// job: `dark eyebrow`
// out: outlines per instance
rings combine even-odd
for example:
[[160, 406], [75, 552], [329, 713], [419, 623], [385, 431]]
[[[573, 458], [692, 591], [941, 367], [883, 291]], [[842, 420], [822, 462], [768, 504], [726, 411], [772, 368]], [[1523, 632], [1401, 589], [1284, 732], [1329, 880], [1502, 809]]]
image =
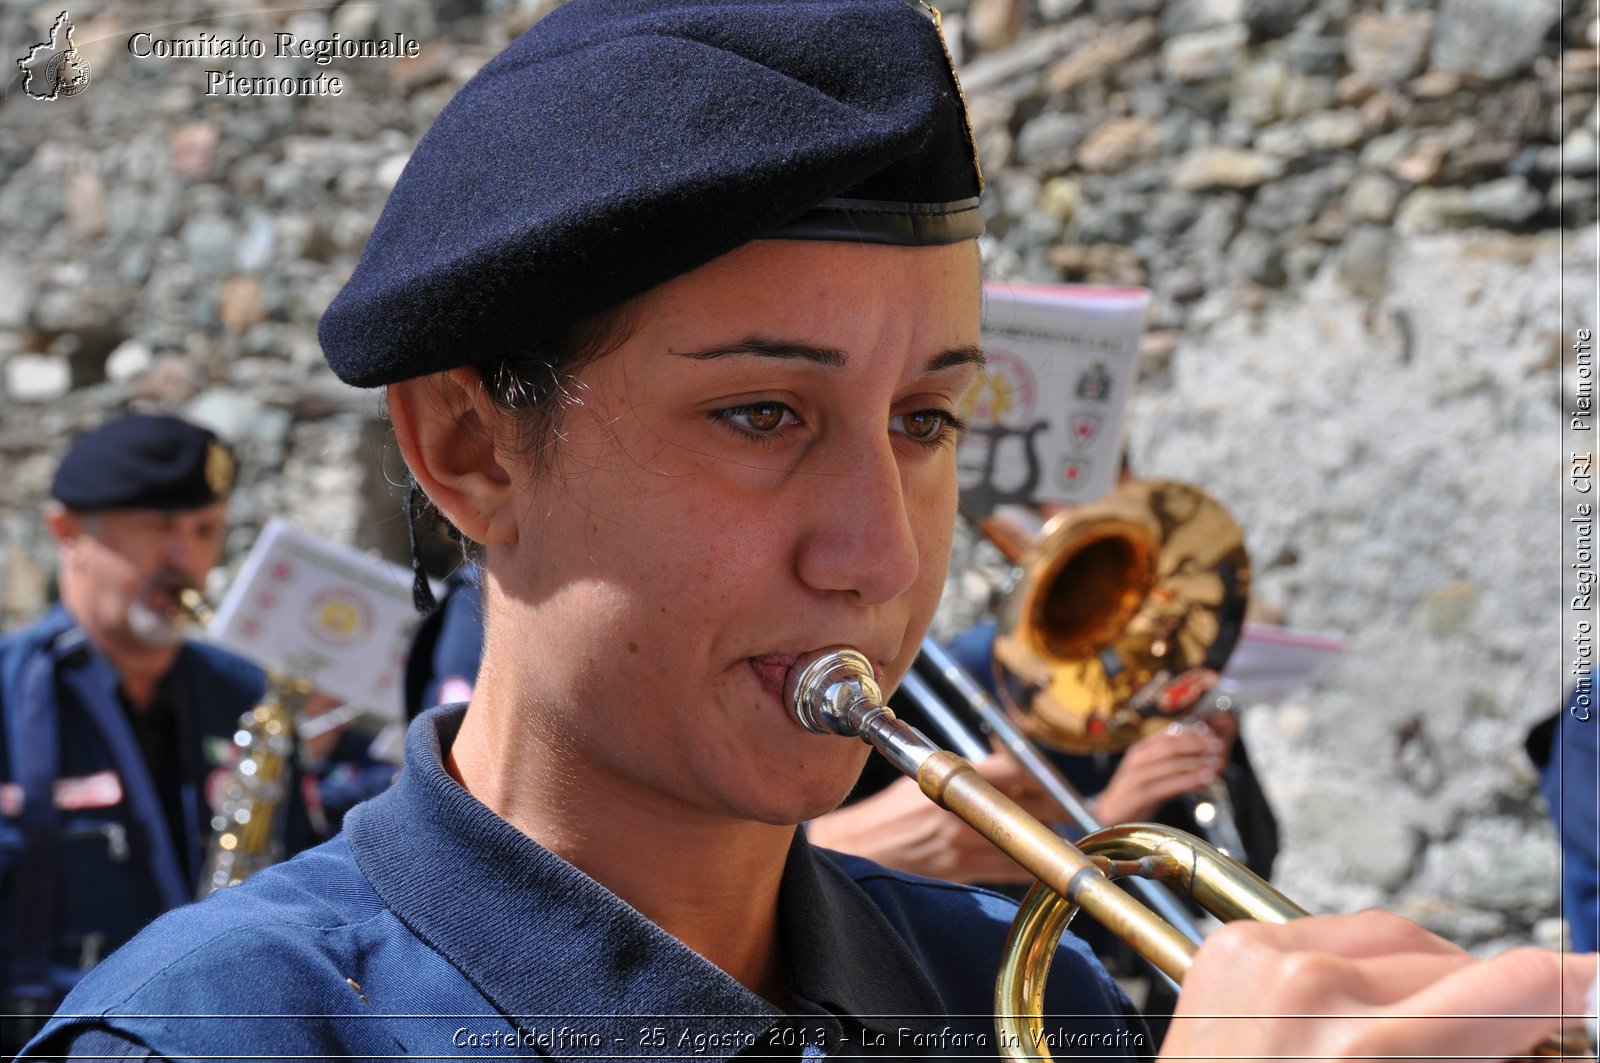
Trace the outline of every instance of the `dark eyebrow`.
[[[680, 356], [698, 360], [707, 360], [736, 355], [750, 355], [782, 359], [799, 359], [830, 368], [842, 368], [848, 364], [848, 356], [838, 349], [760, 336], [751, 336], [731, 343], [694, 351], [677, 352]], [[965, 365], [985, 366], [986, 358], [981, 347], [970, 345], [949, 350], [933, 357], [923, 367], [923, 373], [933, 373]]]
[[782, 359], [802, 359], [822, 366], [839, 368], [848, 364], [848, 358], [844, 353], [836, 349], [759, 336], [751, 336], [731, 343], [695, 351], [675, 352], [685, 357], [697, 360], [706, 360], [735, 355], [751, 355]]
[[927, 373], [937, 372], [966, 365], [974, 365], [982, 369], [986, 364], [986, 355], [980, 346], [970, 345], [949, 350], [934, 357], [925, 364], [923, 371]]

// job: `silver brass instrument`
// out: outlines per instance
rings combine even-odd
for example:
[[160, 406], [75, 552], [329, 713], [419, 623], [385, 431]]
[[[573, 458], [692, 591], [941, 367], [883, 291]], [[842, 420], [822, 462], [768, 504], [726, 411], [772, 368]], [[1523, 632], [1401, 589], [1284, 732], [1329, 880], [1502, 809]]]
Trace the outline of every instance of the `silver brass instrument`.
[[[1047, 746], [1075, 754], [1118, 753], [1148, 734], [1171, 727], [1195, 726], [1211, 713], [1229, 710], [1228, 700], [1211, 692], [1242, 633], [1250, 583], [1250, 565], [1241, 529], [1220, 503], [1195, 487], [1177, 482], [1136, 480], [1121, 484], [1101, 500], [1060, 515], [1031, 537], [1013, 524], [986, 520], [984, 531], [1018, 567], [1019, 577], [1001, 607], [994, 651], [997, 686], [1024, 735]], [[1225, 783], [1221, 779], [1191, 797], [1195, 817], [1212, 843], [1238, 859], [1246, 858]]]
[[[284, 858], [284, 831], [294, 750], [294, 724], [300, 708], [314, 690], [309, 682], [269, 671], [267, 690], [261, 702], [240, 717], [234, 739], [238, 755], [213, 808], [213, 833], [196, 892], [199, 900], [222, 888], [236, 885], [255, 872]], [[211, 609], [197, 590], [188, 587], [177, 595], [181, 610], [200, 624], [209, 623]]]
[[[1242, 918], [1278, 923], [1309, 914], [1267, 883], [1205, 842], [1181, 831], [1152, 824], [1125, 825], [1097, 832], [1073, 846], [987, 783], [966, 760], [940, 748], [888, 709], [866, 658], [853, 649], [837, 648], [807, 655], [794, 663], [785, 682], [785, 701], [799, 723], [811, 732], [861, 738], [917, 783], [927, 797], [965, 821], [1038, 878], [1011, 927], [996, 984], [995, 1022], [1002, 1052], [1010, 1059], [1047, 1059], [1042, 1016], [1045, 984], [1058, 941], [1072, 915], [1081, 907], [1180, 985], [1198, 946], [1112, 882], [1113, 877], [1140, 876], [1167, 882], [1223, 920]], [[1547, 1039], [1534, 1052], [1544, 1057], [1575, 1053], [1576, 1038], [1558, 1035]]]

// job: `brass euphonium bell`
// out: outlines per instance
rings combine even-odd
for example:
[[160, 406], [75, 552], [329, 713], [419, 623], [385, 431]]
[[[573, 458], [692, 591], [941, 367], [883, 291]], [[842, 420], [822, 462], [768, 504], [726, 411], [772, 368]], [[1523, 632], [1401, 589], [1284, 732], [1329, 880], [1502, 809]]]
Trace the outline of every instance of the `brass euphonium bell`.
[[1118, 752], [1188, 713], [1215, 682], [1242, 634], [1251, 570], [1240, 527], [1218, 501], [1191, 485], [1168, 481], [1128, 481], [1097, 502], [1058, 515], [1025, 547], [1013, 529], [989, 532], [1022, 573], [1001, 608], [995, 650], [996, 678], [1006, 704], [1030, 738], [1070, 753]]

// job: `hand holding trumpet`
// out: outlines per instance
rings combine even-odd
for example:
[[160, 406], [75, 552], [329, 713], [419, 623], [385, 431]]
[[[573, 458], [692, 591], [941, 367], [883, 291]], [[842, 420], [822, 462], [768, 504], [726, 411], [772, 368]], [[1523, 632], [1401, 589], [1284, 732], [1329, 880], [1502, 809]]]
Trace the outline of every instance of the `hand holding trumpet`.
[[1103, 791], [1091, 800], [1099, 820], [1107, 824], [1135, 822], [1153, 819], [1158, 809], [1169, 801], [1208, 786], [1223, 775], [1237, 730], [1237, 720], [1229, 713], [1212, 714], [1203, 724], [1180, 724], [1147, 736], [1130, 746]]
[[1403, 918], [1378, 910], [1354, 914], [1306, 918], [1279, 925], [1233, 921], [1210, 935], [1195, 956], [1162, 1052], [1162, 1059], [1297, 1059], [1379, 1059], [1484, 1060], [1520, 1056], [1555, 1027], [1559, 1015], [1569, 1016], [1566, 1032], [1578, 1033], [1578, 1015], [1593, 1021], [1597, 956], [1522, 948], [1481, 961]]

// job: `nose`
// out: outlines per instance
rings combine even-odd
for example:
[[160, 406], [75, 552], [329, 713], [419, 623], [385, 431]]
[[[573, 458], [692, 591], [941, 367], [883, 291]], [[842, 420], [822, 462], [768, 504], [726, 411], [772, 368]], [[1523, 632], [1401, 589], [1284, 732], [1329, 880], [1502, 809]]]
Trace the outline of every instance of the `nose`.
[[203, 552], [198, 537], [181, 530], [173, 530], [166, 538], [163, 560], [166, 565], [194, 577], [204, 574], [197, 571], [201, 564], [200, 559]]
[[809, 480], [816, 496], [807, 503], [808, 529], [799, 547], [798, 574], [803, 583], [818, 590], [848, 593], [867, 605], [890, 601], [909, 590], [917, 578], [921, 561], [912, 508], [908, 504], [905, 482], [891, 441], [886, 437], [873, 444], [850, 445], [828, 473]]

